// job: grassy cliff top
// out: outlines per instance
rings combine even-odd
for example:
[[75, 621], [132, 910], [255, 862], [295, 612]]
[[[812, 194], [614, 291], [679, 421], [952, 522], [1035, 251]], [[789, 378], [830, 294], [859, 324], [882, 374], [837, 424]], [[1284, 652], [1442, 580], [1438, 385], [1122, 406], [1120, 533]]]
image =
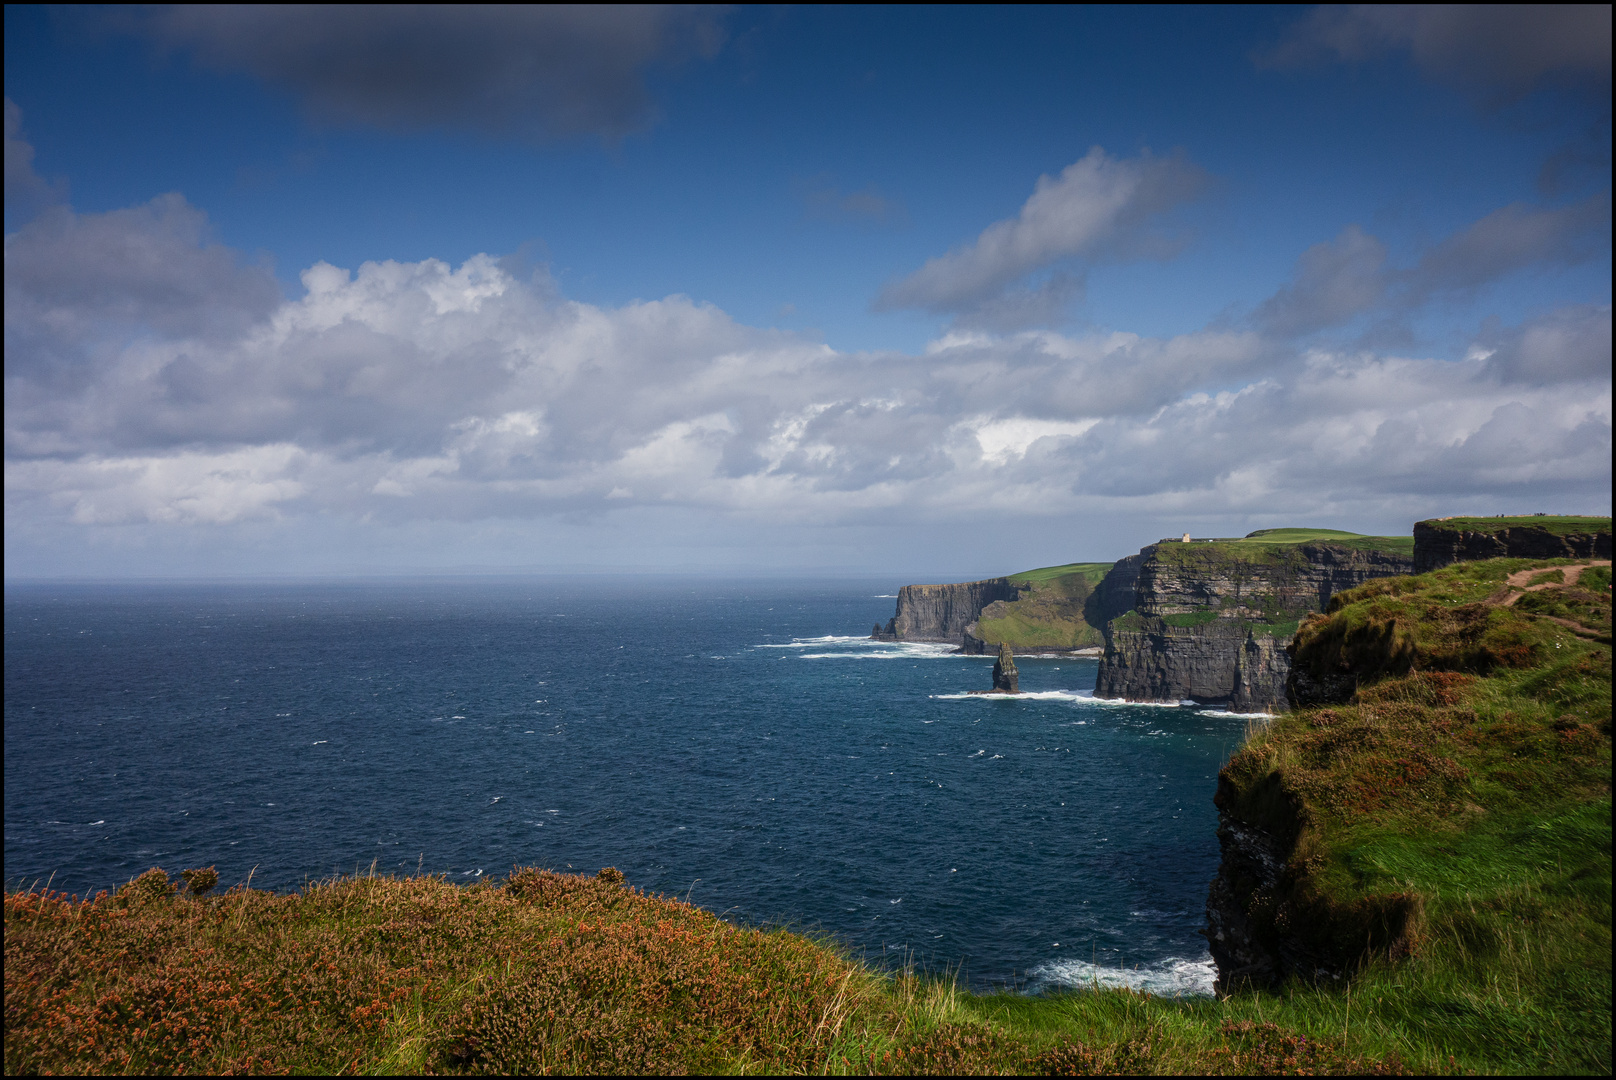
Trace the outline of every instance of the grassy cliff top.
[[1220, 773], [1219, 808], [1281, 840], [1290, 871], [1279, 894], [1252, 909], [1259, 933], [1334, 967], [1353, 969], [1354, 1023], [1380, 1009], [1405, 1010], [1406, 1021], [1453, 1046], [1474, 1039], [1470, 1052], [1491, 1061], [1482, 1071], [1611, 1071], [1611, 575], [1607, 567], [1571, 573], [1580, 560], [1495, 559], [1454, 565], [1424, 575], [1381, 579], [1333, 597], [1328, 612], [1304, 623], [1295, 639], [1294, 670], [1340, 702], [1296, 710], [1255, 733]]
[[1091, 586], [1098, 584], [1115, 564], [1108, 562], [1079, 562], [1030, 570], [1011, 575], [1008, 580], [1017, 584], [1032, 584], [1045, 582], [1074, 575], [1079, 575], [1086, 579]]
[[1456, 517], [1421, 521], [1420, 525], [1434, 530], [1491, 533], [1510, 528], [1532, 528], [1541, 529], [1555, 535], [1576, 535], [1602, 532], [1609, 533], [1612, 529], [1612, 518], [1608, 516], [1533, 515], [1529, 516]]
[[1226, 553], [1231, 557], [1269, 561], [1295, 558], [1295, 549], [1306, 544], [1324, 544], [1356, 550], [1412, 555], [1414, 542], [1412, 536], [1373, 536], [1337, 530], [1302, 528], [1260, 529], [1241, 538], [1192, 539], [1190, 544], [1181, 544], [1168, 539], [1153, 546], [1158, 558], [1203, 559], [1214, 553]]

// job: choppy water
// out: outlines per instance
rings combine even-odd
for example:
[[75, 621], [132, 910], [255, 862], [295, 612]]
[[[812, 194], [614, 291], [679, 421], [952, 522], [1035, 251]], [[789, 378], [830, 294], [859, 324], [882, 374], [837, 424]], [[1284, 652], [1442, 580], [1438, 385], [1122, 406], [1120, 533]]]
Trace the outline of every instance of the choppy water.
[[524, 863], [588, 871], [615, 864], [634, 885], [681, 896], [737, 919], [833, 933], [877, 961], [909, 956], [926, 967], [961, 969], [971, 984], [1029, 987], [1119, 980], [1163, 992], [1206, 992], [1213, 973], [1198, 929], [1218, 856], [1212, 796], [1218, 764], [1243, 736], [1244, 719], [1192, 708], [1095, 702], [1095, 660], [1017, 658], [1025, 697], [1011, 700], [967, 696], [988, 686], [992, 659], [951, 655], [941, 646], [872, 643], [855, 636], [891, 615], [893, 582], [733, 583], [572, 579], [401, 584], [100, 587], [7, 586], [5, 601], [5, 881], [87, 892], [114, 887], [146, 868], [217, 864], [222, 880], [278, 889], [354, 869], [442, 872], [467, 881]]

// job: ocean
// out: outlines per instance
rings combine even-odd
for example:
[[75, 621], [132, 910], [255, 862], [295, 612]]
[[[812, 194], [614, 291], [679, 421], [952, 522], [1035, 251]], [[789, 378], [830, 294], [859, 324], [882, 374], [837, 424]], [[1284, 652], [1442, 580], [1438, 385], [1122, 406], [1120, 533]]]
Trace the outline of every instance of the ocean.
[[434, 872], [468, 884], [528, 864], [590, 873], [611, 864], [646, 891], [685, 898], [733, 920], [833, 936], [873, 963], [956, 973], [970, 987], [1033, 991], [1103, 982], [1171, 994], [1209, 993], [1214, 970], [1199, 932], [1218, 853], [1213, 795], [1218, 767], [1243, 738], [1247, 719], [1193, 707], [1114, 704], [1093, 699], [1097, 660], [1019, 657], [1022, 698], [985, 698], [993, 658], [953, 655], [947, 646], [869, 642], [863, 635], [892, 615], [896, 582], [861, 580], [796, 582], [574, 577], [299, 584], [7, 585], [5, 592], [5, 882], [89, 895], [147, 870], [217, 865], [222, 882], [285, 891], [333, 874]]

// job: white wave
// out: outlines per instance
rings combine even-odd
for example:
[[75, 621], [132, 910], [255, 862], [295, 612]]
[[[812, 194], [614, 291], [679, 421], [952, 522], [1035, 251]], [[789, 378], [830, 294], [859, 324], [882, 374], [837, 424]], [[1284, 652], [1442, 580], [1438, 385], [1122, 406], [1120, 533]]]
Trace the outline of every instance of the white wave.
[[806, 659], [929, 659], [962, 656], [954, 647], [945, 643], [915, 642], [874, 642], [867, 639], [852, 639], [860, 644], [863, 648], [832, 652], [802, 653], [799, 658]]
[[1093, 691], [1077, 691], [1076, 695], [1089, 702], [1097, 705], [1131, 707], [1162, 708], [1178, 708], [1182, 706], [1180, 702], [1129, 701], [1124, 699], [1115, 699], [1096, 697]]
[[1087, 692], [1064, 690], [1052, 690], [1048, 691], [1027, 691], [1014, 695], [965, 692], [961, 693], [929, 695], [933, 700], [1042, 700], [1091, 701], [1092, 697]]
[[774, 643], [757, 645], [756, 648], [807, 648], [826, 645], [858, 642], [873, 644], [870, 638], [866, 636], [828, 635], [814, 638], [797, 638], [788, 643]]
[[1208, 953], [1198, 958], [1169, 958], [1156, 964], [1131, 968], [1111, 968], [1074, 958], [1048, 961], [1032, 969], [1029, 990], [1035, 993], [1053, 989], [1112, 988], [1125, 987], [1164, 997], [1211, 996], [1217, 972], [1214, 961]]
[[1220, 710], [1200, 709], [1202, 715], [1224, 718], [1257, 719], [1271, 720], [1277, 718], [1277, 714], [1263, 713], [1239, 713]]
[[898, 594], [877, 594], [872, 598], [884, 599], [891, 598], [896, 599]]

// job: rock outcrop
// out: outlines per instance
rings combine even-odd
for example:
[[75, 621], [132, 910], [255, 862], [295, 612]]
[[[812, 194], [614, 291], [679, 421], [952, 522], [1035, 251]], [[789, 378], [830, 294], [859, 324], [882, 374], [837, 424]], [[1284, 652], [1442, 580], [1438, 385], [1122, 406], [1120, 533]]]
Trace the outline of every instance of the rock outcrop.
[[1132, 610], [1106, 623], [1106, 651], [1098, 675], [1095, 696], [1144, 701], [1189, 701], [1245, 712], [1273, 712], [1288, 709], [1286, 685], [1291, 661], [1284, 649], [1302, 616], [1322, 610], [1332, 595], [1376, 578], [1411, 573], [1411, 556], [1358, 543], [1162, 542], [1140, 551]]
[[872, 639], [881, 640], [947, 642], [957, 645], [964, 643], [967, 628], [977, 621], [983, 609], [998, 600], [1015, 601], [1022, 590], [1005, 577], [956, 584], [902, 586], [899, 592], [895, 616], [884, 627], [877, 627]]
[[999, 655], [992, 672], [992, 683], [994, 692], [1013, 694], [1019, 693], [1018, 682], [1018, 673], [1010, 646], [1005, 643], [1000, 646]]
[[1218, 873], [1210, 885], [1206, 907], [1207, 927], [1203, 932], [1218, 971], [1213, 990], [1221, 996], [1244, 986], [1271, 987], [1279, 983], [1286, 966], [1279, 954], [1252, 923], [1247, 911], [1272, 905], [1279, 892], [1285, 868], [1279, 844], [1263, 831], [1220, 812], [1218, 836], [1222, 856]]
[[1455, 518], [1421, 521], [1414, 525], [1414, 573], [1424, 573], [1456, 562], [1508, 557], [1537, 559], [1560, 558], [1612, 558], [1611, 518], [1555, 519], [1539, 524], [1529, 517], [1489, 519]]

